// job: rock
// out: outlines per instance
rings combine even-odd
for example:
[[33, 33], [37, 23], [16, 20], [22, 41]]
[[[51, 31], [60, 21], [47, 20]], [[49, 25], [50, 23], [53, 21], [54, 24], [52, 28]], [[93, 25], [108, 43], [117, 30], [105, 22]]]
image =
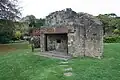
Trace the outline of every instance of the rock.
[[64, 71], [72, 71], [72, 68], [65, 68]]
[[66, 72], [65, 74], [64, 72], [64, 76], [72, 76], [72, 72]]
[[68, 64], [68, 62], [60, 62], [60, 64]]
[[67, 67], [69, 65], [61, 65], [59, 66]]

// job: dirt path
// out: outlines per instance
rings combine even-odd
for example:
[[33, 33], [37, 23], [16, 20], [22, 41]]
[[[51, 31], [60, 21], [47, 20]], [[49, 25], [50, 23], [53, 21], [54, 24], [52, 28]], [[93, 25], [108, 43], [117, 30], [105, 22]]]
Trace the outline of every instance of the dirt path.
[[7, 52], [12, 51], [17, 49], [9, 45], [4, 45], [0, 44], [0, 52]]

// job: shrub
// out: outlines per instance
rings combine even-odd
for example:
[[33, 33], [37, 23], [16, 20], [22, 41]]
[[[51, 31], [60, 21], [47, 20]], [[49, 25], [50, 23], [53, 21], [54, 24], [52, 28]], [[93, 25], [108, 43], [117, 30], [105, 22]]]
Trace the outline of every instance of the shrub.
[[15, 37], [18, 41], [20, 39], [22, 35], [20, 31], [16, 31], [15, 33]]
[[115, 34], [120, 34], [120, 31], [117, 29], [116, 29], [112, 32]]
[[5, 36], [0, 36], [0, 43], [3, 44], [9, 43], [11, 39]]
[[5, 32], [0, 32], [0, 43], [5, 44], [10, 42], [11, 41], [11, 37], [10, 34], [4, 31]]
[[113, 36], [109, 37], [104, 37], [104, 42], [107, 43], [120, 43], [120, 36]]

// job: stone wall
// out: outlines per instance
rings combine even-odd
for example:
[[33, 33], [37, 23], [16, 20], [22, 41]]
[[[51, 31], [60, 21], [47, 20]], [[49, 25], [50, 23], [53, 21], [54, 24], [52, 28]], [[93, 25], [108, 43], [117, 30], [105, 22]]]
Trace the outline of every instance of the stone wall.
[[45, 38], [46, 36], [45, 35], [41, 33], [40, 38], [40, 44], [41, 50], [40, 48], [41, 52], [45, 52], [46, 51], [45, 48], [46, 47], [45, 42]]
[[97, 57], [102, 56], [103, 48], [102, 50], [103, 46], [103, 33], [102, 26], [98, 25], [97, 25], [93, 23], [92, 28], [91, 26], [87, 26], [86, 29], [85, 34], [86, 32], [85, 41], [85, 48], [86, 52], [85, 50], [85, 55], [88, 56]]
[[74, 56], [85, 56], [98, 57], [102, 56], [103, 50], [103, 30], [102, 23], [95, 17], [89, 14], [85, 13], [76, 13], [75, 11], [71, 11], [73, 10], [69, 8], [64, 10], [54, 12], [47, 16], [45, 22], [45, 26], [50, 27], [63, 27], [63, 26], [68, 28], [68, 53]]
[[[45, 26], [49, 27], [56, 26], [54, 27], [63, 26], [77, 26], [80, 25], [78, 26], [83, 25], [90, 25], [94, 22], [99, 25], [103, 24], [98, 20], [98, 19], [91, 15], [86, 13], [80, 12], [81, 13], [77, 13], [70, 8], [69, 8], [59, 11], [54, 12], [48, 15], [45, 20]], [[89, 24], [88, 22], [89, 20]]]
[[53, 26], [57, 26], [55, 27], [59, 26], [63, 26], [64, 24], [64, 26], [73, 25], [80, 25], [79, 13], [78, 15], [75, 11], [71, 11], [73, 10], [69, 8], [64, 10], [54, 12], [47, 16], [45, 20], [45, 25], [50, 27]]

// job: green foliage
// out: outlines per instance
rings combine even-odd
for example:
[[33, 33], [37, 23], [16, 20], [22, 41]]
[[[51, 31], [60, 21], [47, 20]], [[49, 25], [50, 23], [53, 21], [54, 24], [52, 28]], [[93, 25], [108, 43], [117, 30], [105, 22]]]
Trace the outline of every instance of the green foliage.
[[3, 32], [5, 33], [6, 32], [10, 34], [11, 35], [13, 31], [15, 26], [14, 25], [13, 21], [10, 20], [0, 19], [0, 33], [4, 33]]
[[[19, 39], [23, 34], [25, 34], [25, 32], [27, 32], [28, 29], [28, 26], [26, 25], [26, 23], [22, 23], [22, 22], [14, 22], [10, 20], [4, 20], [4, 19], [0, 19], [0, 38], [1, 40], [0, 40], [0, 43], [5, 43], [5, 42], [8, 43], [9, 41], [8, 40], [11, 40], [12, 39], [12, 40], [16, 40]], [[17, 32], [17, 31], [20, 31], [20, 32]], [[7, 40], [7, 41], [6, 41]]]
[[118, 34], [119, 35], [120, 34], [120, 30], [119, 29], [115, 29], [113, 32], [114, 34]]
[[17, 18], [21, 18], [19, 16], [21, 15], [20, 10], [20, 8], [17, 3], [18, 3], [18, 0], [0, 0], [0, 19], [14, 20]]
[[37, 18], [33, 15], [29, 15], [21, 19], [23, 20], [23, 21], [28, 23], [29, 25], [29, 27], [37, 27], [38, 28], [44, 25], [45, 23], [45, 19], [39, 18], [41, 19], [35, 19]]
[[110, 37], [104, 37], [104, 43], [120, 43], [120, 36], [112, 36]]
[[39, 18], [41, 19], [35, 19], [37, 18], [33, 15], [29, 15], [27, 16], [23, 18], [22, 17], [22, 21], [26, 22], [29, 26], [28, 32], [29, 36], [32, 32], [34, 28], [41, 28], [41, 25], [42, 27], [45, 23], [45, 19]]
[[19, 31], [23, 34], [27, 33], [28, 31], [29, 25], [25, 22], [20, 22], [16, 21], [15, 23], [14, 21], [15, 31]]
[[36, 23], [35, 24], [37, 28], [38, 26], [38, 28], [44, 25], [45, 25], [45, 19], [43, 19], [39, 18], [41, 19], [36, 19]]
[[102, 21], [103, 24], [104, 34], [108, 31], [109, 31], [110, 27], [108, 26], [109, 24], [109, 19], [107, 15], [104, 15], [100, 14], [99, 16], [98, 14], [98, 18]]
[[112, 13], [110, 14], [101, 14], [97, 16], [102, 22], [103, 24], [104, 34], [107, 33], [112, 32], [116, 29], [119, 29], [120, 31], [120, 18], [118, 18], [116, 14]]
[[0, 43], [3, 44], [9, 43], [9, 42], [11, 39], [6, 36], [0, 36]]
[[10, 20], [5, 20], [1, 19], [0, 22], [0, 43], [8, 43], [10, 41], [13, 34], [14, 27], [14, 23]]
[[17, 3], [18, 3], [18, 0], [0, 0], [0, 43], [8, 43], [10, 41], [13, 34], [14, 29], [15, 27], [14, 26], [14, 22], [12, 21], [16, 21], [15, 20], [20, 18], [21, 13], [20, 12], [20, 8]]
[[29, 27], [35, 27], [36, 17], [33, 15], [27, 15], [27, 16], [22, 18], [23, 21], [28, 23], [29, 25]]
[[21, 38], [22, 34], [20, 31], [16, 31], [15, 34], [15, 36], [14, 37], [19, 40]]

